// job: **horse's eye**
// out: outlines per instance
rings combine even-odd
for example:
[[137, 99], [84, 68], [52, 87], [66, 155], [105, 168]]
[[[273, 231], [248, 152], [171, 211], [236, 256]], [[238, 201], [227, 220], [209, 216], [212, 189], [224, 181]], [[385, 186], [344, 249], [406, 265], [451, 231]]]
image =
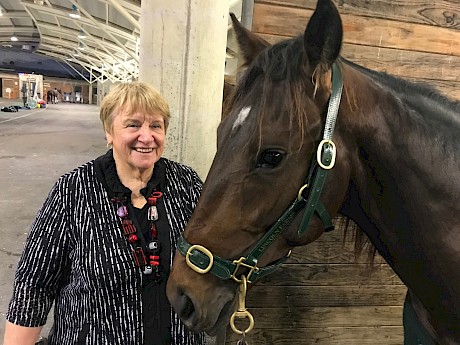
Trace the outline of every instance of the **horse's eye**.
[[276, 150], [266, 150], [260, 155], [258, 163], [258, 167], [266, 168], [275, 167], [280, 164], [284, 156], [285, 155], [281, 152]]

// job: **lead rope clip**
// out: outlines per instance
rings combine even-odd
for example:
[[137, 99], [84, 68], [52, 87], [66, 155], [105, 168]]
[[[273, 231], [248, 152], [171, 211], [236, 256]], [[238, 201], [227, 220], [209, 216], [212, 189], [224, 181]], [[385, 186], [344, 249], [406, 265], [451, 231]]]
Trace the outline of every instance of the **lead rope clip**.
[[[243, 341], [241, 345], [247, 344], [245, 340], [245, 335], [253, 329], [254, 325], [254, 319], [251, 313], [246, 309], [245, 305], [245, 301], [247, 289], [247, 278], [243, 275], [241, 278], [241, 282], [239, 286], [238, 299], [238, 307], [236, 311], [232, 315], [230, 319], [230, 325], [233, 331], [238, 334], [243, 335], [243, 338], [239, 341]], [[235, 318], [245, 318], [247, 317], [249, 321], [249, 326], [243, 331], [238, 329], [235, 324]], [[240, 345], [240, 342], [236, 343]]]

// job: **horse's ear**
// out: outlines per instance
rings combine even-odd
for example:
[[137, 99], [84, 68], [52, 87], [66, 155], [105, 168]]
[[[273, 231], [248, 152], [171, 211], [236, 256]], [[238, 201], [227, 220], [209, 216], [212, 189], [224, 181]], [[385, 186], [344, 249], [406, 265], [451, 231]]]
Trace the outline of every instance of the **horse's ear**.
[[329, 0], [318, 0], [316, 8], [306, 28], [304, 35], [304, 44], [311, 68], [315, 69], [318, 65], [326, 70], [330, 68], [332, 63], [338, 58], [342, 42], [343, 32], [341, 19], [338, 11], [334, 4]]
[[249, 65], [260, 52], [270, 45], [267, 41], [253, 33], [247, 29], [241, 24], [233, 13], [230, 13], [231, 18], [233, 23], [233, 27], [236, 33], [236, 36], [239, 47], [245, 61], [244, 65]]

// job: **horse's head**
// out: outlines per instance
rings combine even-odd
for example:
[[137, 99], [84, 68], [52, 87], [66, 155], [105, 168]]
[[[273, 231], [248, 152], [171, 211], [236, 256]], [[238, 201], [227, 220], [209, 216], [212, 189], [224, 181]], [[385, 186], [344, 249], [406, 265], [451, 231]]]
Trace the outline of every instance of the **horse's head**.
[[[342, 39], [342, 27], [339, 14], [330, 0], [320, 0], [306, 28], [304, 35], [272, 46], [247, 30], [232, 16], [240, 48], [247, 67], [244, 75], [238, 83], [228, 110], [219, 127], [217, 152], [205, 183], [201, 198], [184, 233], [187, 245], [182, 245], [185, 252], [191, 244], [204, 246], [191, 248], [187, 257], [200, 253], [205, 268], [209, 268], [211, 256], [206, 250], [217, 256], [231, 261], [246, 256], [293, 202], [312, 192], [309, 187], [300, 190], [307, 182], [311, 164], [316, 160], [316, 150], [322, 138], [329, 98], [331, 94], [331, 68], [339, 55]], [[237, 286], [232, 279], [222, 280], [208, 273], [201, 275], [189, 267], [184, 256], [177, 253], [168, 284], [168, 296], [174, 308], [188, 327], [193, 330], [204, 330], [211, 334], [223, 323], [227, 322], [233, 308]], [[296, 209], [281, 225], [282, 231], [262, 244], [264, 254], [254, 260], [254, 266], [264, 267], [285, 256], [293, 246], [308, 244], [318, 238], [324, 232], [324, 225], [319, 217], [313, 215], [305, 232], [299, 235], [298, 228], [304, 211]], [[348, 185], [349, 169], [339, 150], [334, 169], [330, 171], [321, 194], [321, 202], [330, 214], [334, 215], [342, 203]], [[248, 273], [248, 264], [238, 268], [238, 275]]]

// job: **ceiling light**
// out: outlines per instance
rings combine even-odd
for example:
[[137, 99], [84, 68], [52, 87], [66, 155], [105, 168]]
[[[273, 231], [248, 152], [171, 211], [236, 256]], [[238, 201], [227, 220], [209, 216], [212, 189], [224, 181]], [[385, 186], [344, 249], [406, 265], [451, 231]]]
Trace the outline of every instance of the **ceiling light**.
[[78, 33], [78, 38], [83, 39], [87, 38], [86, 37], [86, 36], [83, 30], [80, 30], [79, 35]]
[[34, 4], [41, 5], [45, 4], [44, 3], [44, 1], [42, 0], [34, 0]]
[[80, 50], [84, 50], [85, 48], [82, 42], [79, 42], [78, 49]]
[[10, 40], [11, 38], [11, 41], [17, 42], [15, 41], [18, 41], [18, 38], [15, 36], [11, 36]]
[[3, 14], [1, 7], [0, 10], [0, 17], [4, 15]]
[[80, 10], [74, 5], [72, 5], [72, 10], [69, 14], [70, 17], [75, 19], [79, 19], [81, 17], [80, 12]]

